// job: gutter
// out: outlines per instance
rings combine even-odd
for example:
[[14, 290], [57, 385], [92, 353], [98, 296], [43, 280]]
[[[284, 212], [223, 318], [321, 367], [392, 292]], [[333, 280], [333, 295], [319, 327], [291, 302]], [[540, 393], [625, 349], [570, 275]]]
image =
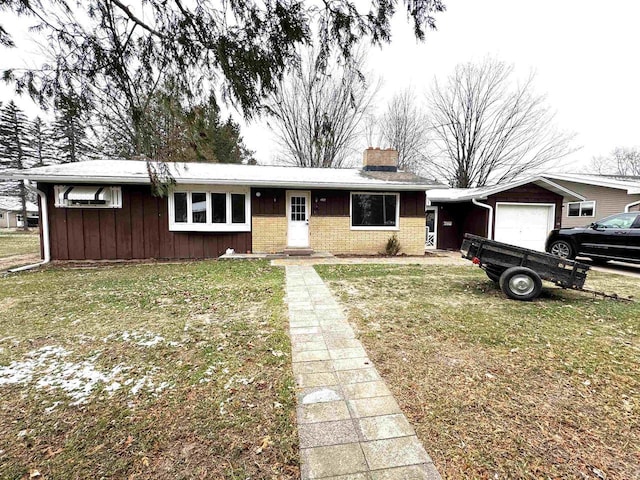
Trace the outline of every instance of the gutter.
[[[439, 185], [421, 184], [402, 184], [379, 181], [372, 183], [347, 182], [343, 183], [333, 182], [303, 182], [253, 179], [252, 180], [216, 179], [190, 178], [176, 179], [178, 186], [191, 185], [209, 185], [246, 186], [256, 188], [279, 188], [302, 189], [347, 189], [365, 191], [424, 191], [440, 187]], [[115, 176], [111, 177], [62, 176], [57, 175], [42, 177], [21, 177], [26, 179], [48, 183], [81, 184], [91, 185], [100, 184], [122, 185], [126, 184], [143, 185], [150, 185], [148, 178]]]
[[626, 213], [628, 213], [631, 207], [635, 206], [636, 205], [640, 204], [640, 200], [639, 200], [632, 202], [626, 205], [625, 204], [624, 211]]
[[491, 206], [477, 201], [476, 198], [472, 198], [471, 200], [474, 205], [487, 209], [489, 213], [488, 217], [487, 234], [487, 238], [492, 241], [493, 237], [493, 207]]
[[34, 186], [27, 180], [25, 186], [40, 197], [41, 203], [41, 207], [40, 211], [41, 215], [42, 234], [43, 250], [44, 256], [43, 260], [37, 263], [19, 267], [8, 270], [8, 272], [13, 273], [33, 269], [49, 263], [51, 259], [50, 256], [50, 241], [49, 232], [48, 209], [47, 198], [45, 193]]

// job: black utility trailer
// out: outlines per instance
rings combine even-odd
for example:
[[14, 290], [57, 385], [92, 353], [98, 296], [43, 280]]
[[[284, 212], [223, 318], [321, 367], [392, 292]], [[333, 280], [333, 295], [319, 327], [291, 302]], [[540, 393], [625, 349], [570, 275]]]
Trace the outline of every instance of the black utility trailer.
[[510, 298], [523, 301], [535, 299], [540, 295], [542, 287], [542, 280], [550, 281], [563, 288], [574, 289], [582, 289], [589, 269], [589, 265], [558, 257], [553, 255], [495, 241], [467, 233], [464, 238], [461, 250], [463, 257], [480, 266], [491, 280], [499, 284], [502, 291]]

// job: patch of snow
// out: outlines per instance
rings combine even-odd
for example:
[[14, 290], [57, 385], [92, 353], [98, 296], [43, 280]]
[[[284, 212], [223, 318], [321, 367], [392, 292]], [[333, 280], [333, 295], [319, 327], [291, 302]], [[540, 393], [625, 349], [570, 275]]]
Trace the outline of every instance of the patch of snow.
[[138, 346], [145, 347], [153, 347], [162, 343], [165, 343], [169, 346], [178, 347], [183, 345], [181, 343], [173, 341], [166, 341], [163, 336], [150, 332], [130, 331], [132, 332], [124, 331], [123, 332], [113, 333], [103, 338], [103, 342], [116, 341], [120, 340], [121, 341], [134, 343]]
[[326, 388], [321, 389], [313, 392], [306, 395], [302, 398], [302, 404], [308, 404], [326, 402], [340, 400], [341, 398], [339, 394], [334, 390]]
[[[14, 361], [6, 366], [0, 366], [0, 387], [7, 385], [33, 383], [36, 389], [45, 390], [62, 390], [72, 401], [69, 405], [80, 405], [86, 403], [94, 390], [100, 385], [104, 385], [104, 390], [107, 394], [112, 395], [123, 387], [133, 385], [128, 392], [132, 395], [137, 395], [142, 389], [155, 395], [171, 387], [170, 382], [165, 382], [155, 385], [153, 378], [159, 369], [155, 368], [140, 378], [135, 378], [130, 375], [131, 367], [120, 364], [108, 370], [102, 370], [93, 363], [100, 357], [101, 352], [96, 352], [85, 360], [78, 362], [69, 361], [70, 351], [58, 346], [46, 346], [28, 353], [23, 361]], [[51, 413], [61, 402], [55, 402], [52, 406], [44, 410]]]

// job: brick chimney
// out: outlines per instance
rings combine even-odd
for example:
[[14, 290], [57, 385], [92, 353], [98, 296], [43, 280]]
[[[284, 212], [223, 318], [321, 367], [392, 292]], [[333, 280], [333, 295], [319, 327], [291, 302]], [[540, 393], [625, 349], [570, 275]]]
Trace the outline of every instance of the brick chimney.
[[363, 170], [368, 171], [380, 171], [395, 172], [397, 171], [398, 157], [398, 152], [392, 148], [384, 149], [369, 147], [363, 152]]

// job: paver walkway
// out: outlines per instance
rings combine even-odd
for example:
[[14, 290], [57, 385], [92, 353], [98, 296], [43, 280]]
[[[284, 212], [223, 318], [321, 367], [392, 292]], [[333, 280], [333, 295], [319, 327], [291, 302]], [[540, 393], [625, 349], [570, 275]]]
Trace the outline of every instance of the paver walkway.
[[301, 479], [377, 480], [436, 479], [441, 478], [409, 423], [355, 335], [339, 305], [312, 266], [304, 265], [286, 266], [286, 284], [292, 346], [293, 369], [298, 389], [297, 417], [301, 452]]

